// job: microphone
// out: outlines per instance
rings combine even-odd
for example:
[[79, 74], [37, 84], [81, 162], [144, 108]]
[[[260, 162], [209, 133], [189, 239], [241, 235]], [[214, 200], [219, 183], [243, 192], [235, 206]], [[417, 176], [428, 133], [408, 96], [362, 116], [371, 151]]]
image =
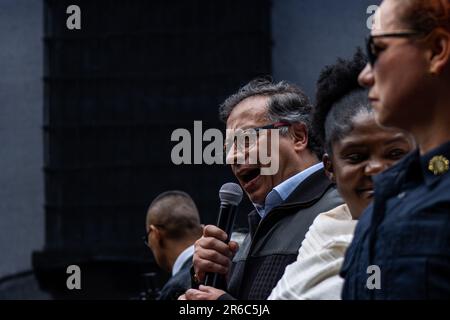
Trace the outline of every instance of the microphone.
[[[238, 184], [234, 183], [225, 183], [221, 188], [219, 192], [220, 204], [220, 208], [217, 223], [217, 227], [218, 227], [227, 233], [228, 237], [225, 242], [227, 245], [230, 240], [231, 234], [239, 203], [241, 202], [243, 196], [243, 192], [241, 188]], [[220, 289], [224, 289], [225, 285], [224, 276], [216, 273], [207, 273], [205, 279], [205, 285], [213, 287]]]

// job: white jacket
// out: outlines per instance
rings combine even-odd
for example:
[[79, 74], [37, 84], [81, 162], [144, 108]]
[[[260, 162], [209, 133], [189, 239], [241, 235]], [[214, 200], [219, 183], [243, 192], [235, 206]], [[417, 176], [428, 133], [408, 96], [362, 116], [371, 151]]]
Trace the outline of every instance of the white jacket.
[[354, 231], [357, 221], [353, 219], [346, 204], [344, 204], [329, 211], [318, 215], [314, 221], [305, 237], [299, 250], [297, 261], [286, 267], [285, 272], [269, 296], [268, 300], [337, 300], [341, 298], [341, 294], [343, 283], [343, 279], [338, 275], [344, 259], [345, 252], [352, 240]]

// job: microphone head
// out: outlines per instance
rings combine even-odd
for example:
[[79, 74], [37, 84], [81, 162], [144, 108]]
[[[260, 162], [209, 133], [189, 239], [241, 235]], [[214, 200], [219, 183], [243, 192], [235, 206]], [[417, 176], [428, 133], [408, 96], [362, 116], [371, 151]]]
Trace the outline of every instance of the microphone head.
[[219, 192], [219, 197], [221, 202], [226, 203], [237, 206], [241, 201], [243, 196], [243, 192], [241, 187], [238, 184], [234, 183], [225, 183], [221, 188]]

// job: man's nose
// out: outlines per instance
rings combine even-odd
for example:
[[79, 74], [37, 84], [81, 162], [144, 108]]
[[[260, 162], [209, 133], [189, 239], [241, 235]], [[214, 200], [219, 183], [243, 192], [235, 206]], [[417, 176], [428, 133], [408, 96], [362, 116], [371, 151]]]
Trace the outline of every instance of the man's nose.
[[238, 149], [242, 149], [237, 147], [236, 143], [234, 143], [225, 151], [226, 153], [226, 164], [242, 164], [245, 162], [246, 156], [245, 150], [240, 150]]
[[224, 150], [226, 154], [226, 164], [233, 164], [235, 162], [236, 156], [235, 148], [235, 144], [230, 145], [232, 146], [226, 146], [228, 147]]
[[359, 74], [358, 81], [360, 85], [366, 88], [369, 88], [373, 86], [374, 84], [374, 77], [372, 67], [371, 68], [370, 64], [366, 64], [366, 65], [362, 72]]

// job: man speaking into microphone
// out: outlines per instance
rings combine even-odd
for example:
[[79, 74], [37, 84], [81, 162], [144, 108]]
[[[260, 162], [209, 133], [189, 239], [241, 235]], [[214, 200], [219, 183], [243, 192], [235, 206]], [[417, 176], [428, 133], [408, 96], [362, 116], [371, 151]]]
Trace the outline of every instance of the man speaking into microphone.
[[[227, 156], [227, 163], [231, 164], [232, 171], [255, 208], [248, 216], [249, 224], [249, 233], [240, 248], [234, 241], [226, 242], [228, 236], [224, 231], [210, 224], [204, 228], [202, 237], [195, 244], [195, 252], [193, 258], [193, 287], [204, 283], [206, 274], [211, 273], [226, 275], [226, 291], [210, 287], [200, 286], [199, 290], [190, 289], [180, 298], [189, 300], [226, 299], [262, 300], [267, 298], [283, 274], [286, 267], [296, 260], [299, 248], [309, 227], [317, 215], [330, 210], [343, 203], [337, 192], [325, 173], [321, 161], [322, 149], [311, 130], [311, 106], [305, 94], [298, 88], [286, 82], [274, 83], [265, 79], [256, 79], [244, 86], [235, 94], [229, 97], [220, 107], [220, 117], [226, 124], [227, 131], [241, 131], [252, 130], [257, 133], [254, 143], [249, 140], [240, 148], [235, 146]], [[271, 161], [278, 161], [277, 170], [269, 175], [262, 173], [271, 164], [263, 164], [257, 160], [255, 164], [237, 161], [244, 154], [243, 158], [248, 159], [252, 149], [261, 145], [264, 139], [270, 140], [272, 129], [279, 132], [278, 152], [270, 155]]]

